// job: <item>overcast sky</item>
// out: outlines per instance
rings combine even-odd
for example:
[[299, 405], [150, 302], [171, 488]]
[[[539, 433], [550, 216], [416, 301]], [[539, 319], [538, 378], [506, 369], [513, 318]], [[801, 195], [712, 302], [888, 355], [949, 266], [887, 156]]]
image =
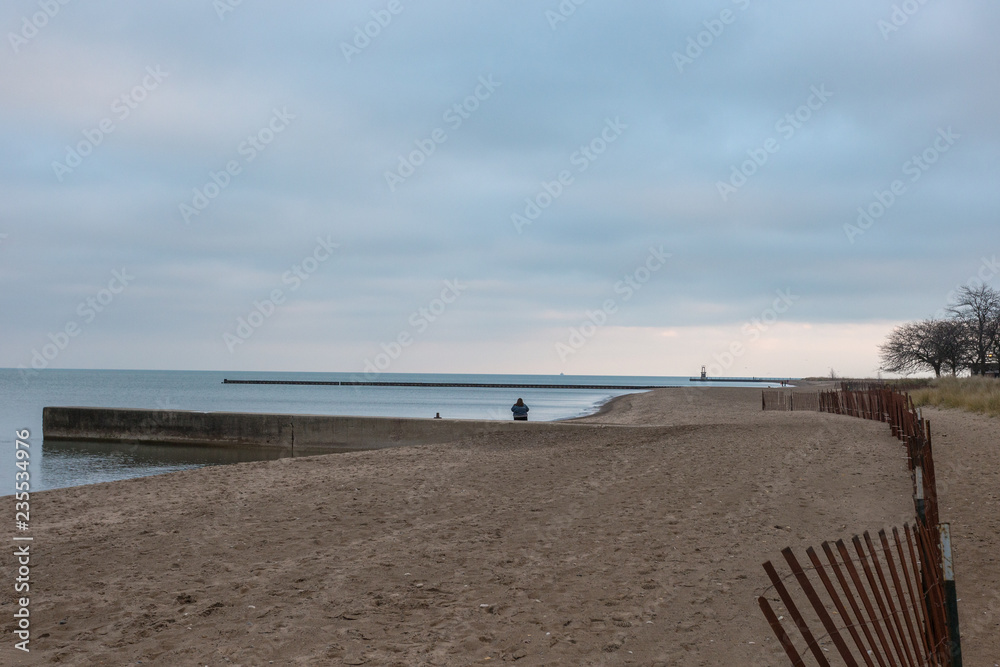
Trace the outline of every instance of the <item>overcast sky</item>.
[[252, 370], [690, 375], [706, 363], [714, 375], [875, 374], [878, 344], [896, 323], [935, 315], [956, 287], [980, 276], [996, 285], [1000, 154], [1000, 5], [994, 2], [861, 0], [821, 3], [726, 0], [682, 2], [384, 0], [340, 3], [183, 0], [156, 3], [8, 0], [0, 9], [0, 199], [0, 366]]

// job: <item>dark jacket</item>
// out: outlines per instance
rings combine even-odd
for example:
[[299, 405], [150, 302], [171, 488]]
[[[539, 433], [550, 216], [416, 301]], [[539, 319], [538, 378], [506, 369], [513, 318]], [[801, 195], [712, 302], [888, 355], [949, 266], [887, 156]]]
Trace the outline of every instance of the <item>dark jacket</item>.
[[515, 416], [526, 416], [529, 410], [528, 405], [513, 405], [511, 410]]

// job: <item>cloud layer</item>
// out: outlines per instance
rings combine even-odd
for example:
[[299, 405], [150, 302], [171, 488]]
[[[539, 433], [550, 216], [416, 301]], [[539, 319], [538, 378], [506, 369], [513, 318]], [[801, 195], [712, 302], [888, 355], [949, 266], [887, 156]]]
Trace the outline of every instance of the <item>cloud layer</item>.
[[[290, 5], [189, 0], [150, 7], [121, 2], [16, 2], [0, 10], [6, 41], [0, 59], [0, 192], [1, 364], [65, 367], [358, 371], [404, 333], [411, 337], [387, 371], [692, 374], [737, 342], [748, 346], [725, 372], [750, 375], [869, 374], [878, 366], [875, 346], [895, 322], [933, 315], [956, 286], [978, 276], [997, 251], [1000, 48], [987, 26], [998, 24], [1000, 6], [969, 2], [846, 2], [823, 6], [743, 0], [630, 6], [593, 0], [478, 2], [465, 7], [443, 2], [294, 3]], [[572, 354], [558, 348], [610, 298], [617, 307]], [[765, 330], [756, 328], [781, 291], [796, 296]], [[651, 247], [671, 256], [641, 281]], [[119, 294], [107, 290], [115, 270], [136, 276]], [[447, 280], [464, 286], [451, 302], [440, 300]]]

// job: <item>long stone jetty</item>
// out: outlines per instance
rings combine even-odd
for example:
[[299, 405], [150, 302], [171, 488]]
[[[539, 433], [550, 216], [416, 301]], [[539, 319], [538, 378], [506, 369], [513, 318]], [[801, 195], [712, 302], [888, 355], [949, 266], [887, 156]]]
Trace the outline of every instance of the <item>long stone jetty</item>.
[[296, 454], [367, 450], [401, 446], [442, 443], [479, 435], [517, 431], [554, 432], [570, 435], [577, 429], [618, 428], [610, 425], [557, 422], [530, 422], [311, 415], [74, 407], [44, 407], [43, 412], [43, 435], [46, 440], [125, 442], [279, 449]]
[[542, 389], [596, 389], [619, 390], [646, 390], [668, 388], [662, 385], [612, 385], [580, 384], [544, 384], [522, 383], [468, 383], [446, 382], [410, 382], [388, 381], [311, 381], [289, 380], [235, 380], [223, 379], [222, 384], [269, 385], [308, 385], [331, 386], [375, 386], [398, 387], [451, 387], [474, 388], [519, 388]]

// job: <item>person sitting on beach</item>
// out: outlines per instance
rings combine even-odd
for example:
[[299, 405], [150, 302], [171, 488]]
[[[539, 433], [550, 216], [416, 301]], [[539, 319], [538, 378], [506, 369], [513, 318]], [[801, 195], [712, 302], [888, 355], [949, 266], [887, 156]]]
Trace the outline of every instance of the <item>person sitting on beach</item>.
[[518, 398], [516, 403], [512, 406], [511, 411], [512, 411], [514, 420], [527, 420], [527, 414], [529, 410], [528, 406], [525, 405], [522, 398]]

